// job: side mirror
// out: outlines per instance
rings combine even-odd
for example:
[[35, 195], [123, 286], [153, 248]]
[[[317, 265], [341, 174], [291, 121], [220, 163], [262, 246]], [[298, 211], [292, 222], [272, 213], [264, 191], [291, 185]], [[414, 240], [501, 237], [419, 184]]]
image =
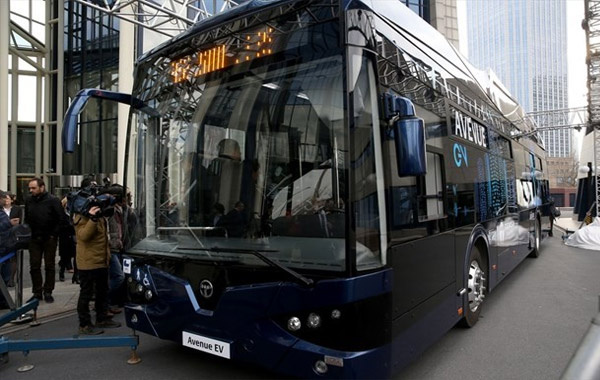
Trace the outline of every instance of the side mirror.
[[399, 177], [408, 176], [418, 176], [426, 174], [426, 156], [424, 132], [424, 120], [417, 118], [399, 120], [394, 123], [394, 138], [395, 142], [398, 173]]
[[90, 98], [96, 98], [109, 100], [130, 105], [135, 108], [143, 111], [151, 115], [159, 114], [152, 108], [147, 105], [142, 101], [128, 94], [114, 92], [96, 89], [81, 89], [72, 101], [68, 108], [63, 121], [62, 138], [62, 145], [64, 152], [71, 153], [74, 151], [76, 142], [77, 129], [79, 122], [79, 115], [87, 103]]
[[408, 176], [417, 176], [426, 174], [426, 166], [425, 131], [423, 119], [416, 117], [413, 103], [407, 98], [387, 93], [384, 98], [386, 110], [386, 115], [392, 121], [393, 127], [397, 164], [398, 175], [401, 177]]

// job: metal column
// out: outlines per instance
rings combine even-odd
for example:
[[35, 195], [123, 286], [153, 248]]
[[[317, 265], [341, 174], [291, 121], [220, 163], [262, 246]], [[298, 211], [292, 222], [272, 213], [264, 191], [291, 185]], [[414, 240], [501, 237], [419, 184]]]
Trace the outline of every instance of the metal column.
[[[8, 68], [9, 46], [9, 32], [10, 24], [9, 20], [10, 6], [9, 1], [0, 1], [0, 151], [7, 158], [8, 146], [8, 81], [9, 73]], [[8, 187], [8, 160], [2, 159], [0, 162], [0, 189], [6, 190]]]
[[596, 215], [600, 215], [600, 201], [600, 184], [598, 180], [598, 168], [600, 168], [600, 63], [600, 0], [585, 0], [585, 18], [582, 24], [586, 34], [587, 56], [588, 75], [587, 84], [588, 89], [589, 125], [593, 129], [594, 155], [592, 168], [595, 181], [595, 185]]
[[594, 140], [594, 164], [593, 169], [592, 167], [595, 183], [595, 190], [596, 212], [596, 217], [600, 216], [600, 183], [599, 179], [600, 179], [599, 173], [600, 165], [600, 130], [598, 126], [594, 126], [593, 136]]

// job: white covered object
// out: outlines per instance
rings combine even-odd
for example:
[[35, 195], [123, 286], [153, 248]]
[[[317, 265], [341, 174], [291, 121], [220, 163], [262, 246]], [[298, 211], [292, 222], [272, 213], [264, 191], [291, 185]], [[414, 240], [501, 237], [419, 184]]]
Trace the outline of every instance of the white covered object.
[[565, 242], [565, 244], [571, 246], [585, 249], [596, 250], [600, 250], [600, 218], [596, 217], [592, 223], [586, 226], [581, 228], [571, 235], [568, 238]]

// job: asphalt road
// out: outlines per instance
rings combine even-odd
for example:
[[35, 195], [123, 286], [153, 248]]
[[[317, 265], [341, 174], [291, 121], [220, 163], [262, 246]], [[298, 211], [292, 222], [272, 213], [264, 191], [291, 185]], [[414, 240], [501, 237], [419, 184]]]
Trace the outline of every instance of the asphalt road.
[[462, 378], [495, 380], [521, 379], [558, 379], [567, 365], [573, 353], [590, 325], [591, 319], [599, 313], [600, 277], [600, 252], [580, 249], [565, 246], [559, 237], [546, 239], [542, 244], [542, 255], [536, 259], [527, 259], [487, 297], [478, 324], [472, 329], [454, 328], [436, 344], [428, 349], [419, 359], [395, 378], [402, 379], [458, 379]]
[[[478, 324], [472, 329], [454, 328], [410, 366], [393, 378], [397, 379], [520, 379], [555, 379], [559, 377], [599, 309], [600, 279], [600, 251], [588, 251], [564, 246], [558, 237], [543, 241], [541, 258], [525, 260], [493, 293], [488, 296]], [[231, 378], [265, 379], [282, 377], [257, 368], [200, 353], [163, 340], [141, 334], [138, 352], [143, 361], [137, 365], [126, 364], [130, 351], [127, 347], [71, 350], [32, 351], [27, 358], [18, 352], [10, 353], [8, 364], [0, 364], [0, 380], [24, 379], [30, 380], [69, 379], [168, 379]], [[45, 321], [42, 325], [7, 334], [5, 337], [13, 339], [37, 339], [71, 336], [75, 334], [77, 323], [75, 314], [53, 321]], [[34, 364], [34, 369], [23, 374], [16, 371], [25, 364]], [[130, 330], [122, 328], [107, 331], [111, 334], [128, 334]]]

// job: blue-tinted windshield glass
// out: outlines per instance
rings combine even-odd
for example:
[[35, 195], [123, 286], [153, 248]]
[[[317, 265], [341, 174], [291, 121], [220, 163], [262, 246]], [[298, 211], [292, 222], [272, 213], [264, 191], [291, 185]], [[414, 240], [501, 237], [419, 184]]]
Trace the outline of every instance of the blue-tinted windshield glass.
[[[333, 271], [345, 270], [345, 207], [344, 159], [347, 150], [344, 128], [343, 62], [336, 22], [325, 22], [279, 37], [289, 43], [278, 47], [278, 52], [243, 63], [224, 65], [202, 74], [186, 74], [175, 81], [168, 57], [158, 57], [143, 68], [147, 70], [136, 95], [159, 111], [160, 118], [139, 114], [137, 128], [132, 128], [132, 147], [136, 147], [136, 181], [130, 185], [137, 197], [135, 204], [140, 216], [136, 242], [131, 251], [154, 252], [240, 261], [242, 256], [232, 253], [215, 255], [206, 250], [231, 248], [260, 250], [286, 266]], [[244, 263], [260, 264], [253, 256], [243, 255]]]

